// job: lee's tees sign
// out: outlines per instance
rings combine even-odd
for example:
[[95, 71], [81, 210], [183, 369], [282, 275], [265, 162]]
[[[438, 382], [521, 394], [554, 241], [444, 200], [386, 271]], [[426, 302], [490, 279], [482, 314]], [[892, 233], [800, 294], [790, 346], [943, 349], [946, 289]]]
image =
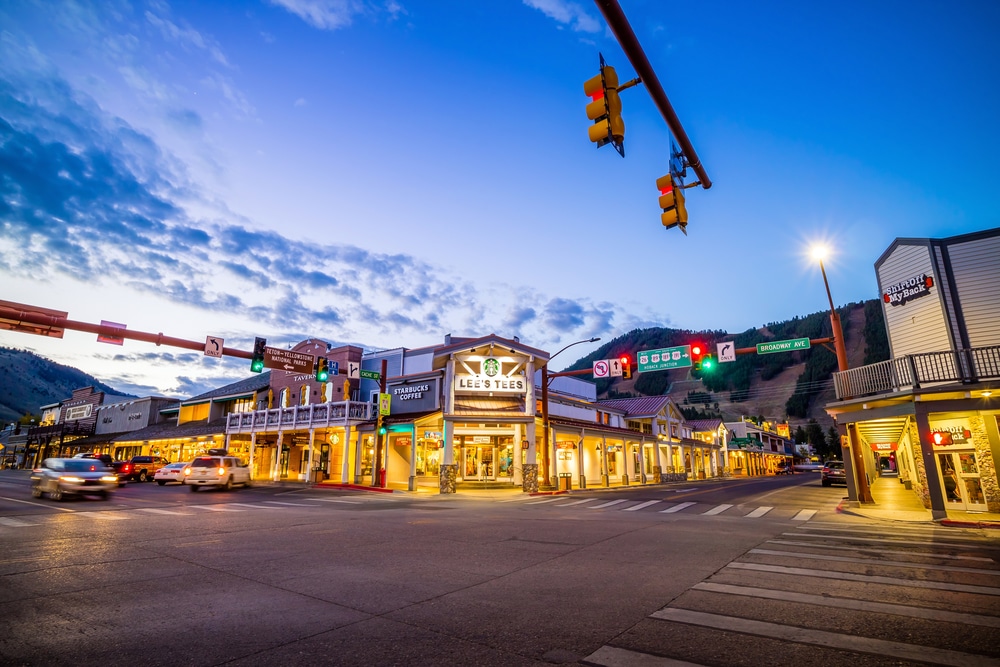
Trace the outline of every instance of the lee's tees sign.
[[480, 374], [456, 374], [454, 387], [456, 391], [482, 393], [493, 393], [522, 394], [526, 392], [527, 386], [524, 375], [506, 376], [502, 374], [500, 361], [491, 357], [483, 360], [481, 364]]
[[908, 301], [929, 294], [930, 289], [934, 284], [933, 277], [926, 274], [920, 275], [900, 282], [886, 288], [883, 293], [883, 301], [887, 304], [894, 306], [903, 305]]

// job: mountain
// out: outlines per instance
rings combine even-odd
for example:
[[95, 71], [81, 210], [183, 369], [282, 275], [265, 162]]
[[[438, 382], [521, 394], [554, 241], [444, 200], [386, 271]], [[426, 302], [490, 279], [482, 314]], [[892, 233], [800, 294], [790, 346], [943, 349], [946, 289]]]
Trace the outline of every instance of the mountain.
[[[689, 418], [720, 417], [727, 421], [737, 421], [743, 416], [761, 417], [770, 422], [791, 422], [792, 430], [814, 418], [825, 430], [834, 424], [822, 408], [835, 398], [831, 373], [838, 369], [832, 346], [818, 345], [803, 351], [759, 355], [754, 353], [738, 355], [735, 362], [718, 364], [714, 371], [698, 373], [689, 368], [633, 374], [631, 379], [614, 378], [597, 380], [598, 395], [603, 398], [667, 394], [684, 409]], [[637, 352], [685, 345], [695, 342], [706, 343], [712, 353], [719, 342], [732, 341], [737, 349], [755, 347], [756, 343], [803, 338], [817, 339], [831, 336], [829, 312], [823, 311], [735, 334], [724, 331], [696, 331], [666, 328], [637, 329], [615, 339], [569, 366], [566, 370], [589, 369], [594, 361], [629, 355], [635, 365]], [[889, 359], [889, 349], [880, 302], [874, 299], [861, 303], [850, 303], [838, 309], [844, 335], [849, 367], [854, 367]]]
[[83, 387], [93, 386], [98, 390], [114, 396], [133, 397], [103, 384], [94, 377], [74, 368], [57, 363], [28, 351], [0, 347], [0, 422], [13, 422], [27, 414], [40, 415], [40, 406], [56, 403], [69, 397], [73, 390]]

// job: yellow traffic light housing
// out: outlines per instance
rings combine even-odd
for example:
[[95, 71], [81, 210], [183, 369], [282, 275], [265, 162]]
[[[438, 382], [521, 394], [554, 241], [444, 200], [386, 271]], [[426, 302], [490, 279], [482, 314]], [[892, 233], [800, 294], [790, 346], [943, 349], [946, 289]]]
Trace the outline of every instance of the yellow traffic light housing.
[[657, 179], [656, 185], [661, 194], [659, 198], [659, 204], [662, 210], [661, 221], [666, 229], [670, 229], [678, 226], [685, 235], [688, 218], [683, 190], [675, 181], [670, 173]]
[[621, 115], [622, 107], [619, 91], [635, 84], [638, 80], [620, 87], [618, 77], [614, 68], [605, 64], [603, 56], [600, 57], [600, 73], [585, 82], [584, 93], [593, 100], [586, 107], [587, 118], [595, 122], [588, 130], [589, 139], [599, 147], [611, 143], [624, 158], [624, 143], [625, 125]]

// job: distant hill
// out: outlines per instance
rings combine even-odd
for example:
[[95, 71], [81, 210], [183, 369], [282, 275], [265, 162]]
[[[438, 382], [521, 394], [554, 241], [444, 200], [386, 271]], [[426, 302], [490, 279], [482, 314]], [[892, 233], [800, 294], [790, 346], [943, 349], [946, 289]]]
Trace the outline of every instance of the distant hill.
[[[719, 364], [713, 372], [698, 375], [689, 368], [634, 374], [630, 381], [617, 378], [597, 380], [598, 395], [603, 398], [668, 394], [683, 408], [690, 418], [721, 417], [725, 420], [738, 420], [743, 416], [763, 417], [769, 421], [790, 421], [794, 428], [814, 419], [825, 429], [834, 424], [822, 407], [835, 398], [831, 374], [838, 369], [835, 353], [822, 344], [802, 352], [738, 355], [735, 362]], [[737, 349], [750, 348], [761, 342], [799, 338], [815, 339], [831, 336], [829, 312], [823, 311], [735, 334], [722, 331], [696, 331], [666, 328], [638, 329], [616, 338], [570, 366], [567, 370], [589, 368], [594, 361], [629, 354], [635, 364], [636, 352], [686, 345], [696, 341], [707, 343], [713, 353], [717, 342], [733, 341]], [[852, 303], [838, 309], [846, 344], [849, 367], [854, 367], [889, 359], [889, 348], [880, 303], [875, 299], [861, 303]]]
[[102, 383], [92, 376], [74, 368], [57, 363], [28, 351], [0, 347], [0, 421], [12, 422], [27, 414], [39, 414], [40, 406], [55, 403], [68, 398], [75, 389], [91, 386], [110, 395], [128, 397], [134, 397], [116, 390]]

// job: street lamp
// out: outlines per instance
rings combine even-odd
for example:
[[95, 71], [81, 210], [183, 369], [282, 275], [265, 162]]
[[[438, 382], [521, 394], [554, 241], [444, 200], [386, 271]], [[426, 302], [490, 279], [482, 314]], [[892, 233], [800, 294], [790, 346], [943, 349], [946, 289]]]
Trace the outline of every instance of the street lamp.
[[570, 347], [580, 344], [596, 342], [600, 340], [599, 336], [574, 342], [567, 345], [549, 357], [541, 369], [543, 428], [543, 444], [541, 462], [541, 466], [543, 474], [543, 482], [540, 486], [540, 490], [550, 490], [554, 489], [549, 473], [549, 418], [548, 385], [549, 380], [548, 369], [548, 364], [551, 360]]
[[815, 245], [811, 251], [812, 257], [819, 262], [830, 307], [830, 317], [832, 333], [838, 365], [838, 370], [841, 372], [848, 370], [848, 365], [845, 344], [840, 319], [835, 309], [830, 290], [823, 262], [828, 253], [828, 249], [822, 245]]

